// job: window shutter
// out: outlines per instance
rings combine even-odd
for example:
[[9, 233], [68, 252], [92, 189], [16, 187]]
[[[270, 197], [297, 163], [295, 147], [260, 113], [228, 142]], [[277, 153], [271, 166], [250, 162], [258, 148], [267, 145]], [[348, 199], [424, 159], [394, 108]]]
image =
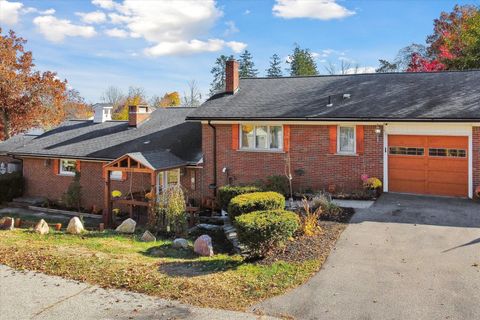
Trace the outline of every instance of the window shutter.
[[239, 124], [232, 124], [232, 149], [234, 150], [238, 150], [239, 148]]
[[78, 160], [76, 162], [76, 168], [75, 166], [76, 171], [81, 172], [81, 162], [82, 161]]
[[59, 173], [59, 161], [61, 160], [57, 159], [53, 159], [53, 163], [52, 167], [53, 173], [54, 175], [58, 175]]
[[357, 125], [356, 128], [356, 148], [357, 154], [363, 154], [364, 152], [364, 126], [362, 125]]
[[332, 154], [336, 154], [337, 152], [337, 126], [335, 125], [330, 125], [329, 127], [328, 125], [329, 131], [329, 153]]
[[284, 125], [283, 128], [283, 147], [285, 152], [288, 152], [290, 149], [290, 125]]

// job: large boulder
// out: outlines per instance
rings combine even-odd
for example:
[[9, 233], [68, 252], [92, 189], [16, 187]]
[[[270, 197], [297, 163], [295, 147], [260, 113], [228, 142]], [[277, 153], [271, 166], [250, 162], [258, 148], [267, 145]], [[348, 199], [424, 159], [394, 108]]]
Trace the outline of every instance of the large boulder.
[[129, 218], [125, 220], [116, 228], [116, 232], [123, 233], [127, 233], [131, 234], [135, 232], [136, 223], [133, 219]]
[[173, 241], [172, 246], [173, 248], [182, 249], [188, 249], [189, 245], [187, 240], [183, 238], [178, 238]]
[[50, 233], [49, 232], [49, 227], [46, 221], [42, 219], [34, 226], [34, 232], [38, 233], [42, 235]]
[[142, 236], [140, 240], [143, 242], [154, 242], [156, 241], [156, 237], [150, 232], [147, 229]]
[[194, 252], [202, 256], [213, 256], [213, 251], [212, 240], [210, 236], [206, 235], [202, 235], [196, 239], [194, 243]]
[[0, 230], [13, 230], [15, 222], [14, 223], [14, 218], [10, 217], [4, 217], [0, 219]]
[[72, 234], [80, 234], [84, 232], [85, 230], [83, 225], [81, 221], [78, 217], [75, 217], [70, 220], [66, 230], [67, 233]]

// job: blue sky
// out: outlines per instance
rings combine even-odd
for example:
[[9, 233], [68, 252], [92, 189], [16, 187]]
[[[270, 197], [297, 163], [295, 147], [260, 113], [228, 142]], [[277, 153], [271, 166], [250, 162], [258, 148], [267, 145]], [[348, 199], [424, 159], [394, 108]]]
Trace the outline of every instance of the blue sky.
[[413, 42], [424, 43], [426, 36], [432, 32], [432, 22], [443, 11], [450, 11], [455, 4], [478, 4], [478, 1], [414, 0], [393, 1], [289, 0], [237, 0], [231, 1], [199, 0], [147, 1], [129, 0], [67, 0], [44, 1], [0, 0], [0, 25], [4, 31], [12, 29], [28, 40], [27, 48], [33, 52], [36, 65], [41, 70], [57, 71], [60, 78], [64, 78], [90, 102], [97, 102], [106, 88], [112, 84], [126, 91], [130, 85], [144, 87], [148, 95], [162, 95], [166, 92], [178, 91], [182, 94], [187, 88], [187, 81], [196, 80], [205, 95], [208, 91], [211, 79], [210, 70], [216, 57], [221, 54], [236, 55], [246, 47], [253, 55], [255, 64], [262, 76], [268, 65], [269, 57], [275, 53], [286, 59], [295, 43], [314, 52], [320, 73], [325, 73], [324, 65], [328, 63], [339, 64], [342, 59], [369, 71], [378, 65], [378, 58], [392, 59], [400, 48]]

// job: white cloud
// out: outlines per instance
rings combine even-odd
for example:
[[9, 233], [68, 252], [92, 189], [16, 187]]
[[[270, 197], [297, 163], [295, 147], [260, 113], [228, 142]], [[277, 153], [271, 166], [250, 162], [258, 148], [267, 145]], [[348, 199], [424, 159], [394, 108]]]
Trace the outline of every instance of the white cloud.
[[314, 1], [308, 0], [276, 0], [276, 2], [272, 9], [273, 13], [275, 16], [287, 19], [300, 18], [307, 18], [323, 20], [339, 19], [350, 16], [356, 13], [336, 3], [336, 0], [318, 0]]
[[376, 67], [368, 66], [366, 67], [358, 67], [348, 68], [345, 72], [345, 74], [352, 74], [369, 73], [375, 73]]
[[23, 6], [23, 4], [19, 2], [11, 2], [4, 0], [0, 0], [0, 23], [8, 25], [14, 25], [18, 23], [21, 10]]
[[226, 37], [239, 32], [239, 30], [236, 25], [235, 22], [230, 20], [231, 21], [226, 21], [225, 24], [227, 27], [227, 28], [224, 32], [224, 36], [226, 36]]
[[226, 46], [233, 50], [235, 52], [239, 52], [246, 48], [246, 44], [241, 43], [233, 41], [227, 42], [223, 40], [219, 39], [211, 39], [204, 41], [195, 39], [188, 41], [166, 42], [161, 42], [154, 46], [149, 48], [145, 49], [145, 54], [151, 56], [181, 55], [198, 53], [203, 52], [215, 52], [221, 50]]
[[118, 4], [112, 0], [93, 0], [92, 3], [93, 4], [103, 9], [112, 10], [118, 6]]
[[33, 22], [37, 27], [39, 32], [43, 34], [46, 39], [53, 42], [58, 42], [62, 41], [66, 37], [75, 37], [75, 36], [88, 38], [92, 37], [96, 35], [95, 29], [91, 26], [84, 26], [72, 24], [69, 20], [63, 19], [58, 19], [53, 16], [49, 15], [47, 16], [39, 16], [34, 19]]
[[82, 21], [88, 24], [96, 24], [105, 22], [107, 19], [107, 17], [105, 13], [101, 11], [92, 11], [94, 12], [82, 13], [84, 12], [79, 12], [75, 13], [76, 15], [81, 17]]
[[43, 11], [38, 12], [43, 15], [53, 15], [56, 11], [55, 9], [51, 8]]
[[246, 9], [243, 14], [246, 15], [248, 15], [252, 12], [248, 9]]
[[111, 28], [113, 29], [109, 29], [105, 30], [105, 34], [112, 37], [125, 38], [129, 36], [129, 33], [126, 31], [122, 29], [116, 28]]

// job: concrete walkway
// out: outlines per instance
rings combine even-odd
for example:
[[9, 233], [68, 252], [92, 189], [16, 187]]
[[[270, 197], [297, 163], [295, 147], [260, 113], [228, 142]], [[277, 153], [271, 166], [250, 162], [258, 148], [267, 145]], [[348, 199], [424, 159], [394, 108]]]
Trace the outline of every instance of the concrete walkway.
[[62, 320], [71, 319], [79, 320], [94, 319], [200, 319], [210, 320], [221, 319], [274, 319], [267, 317], [262, 317], [244, 313], [188, 306], [183, 304], [120, 290], [108, 290], [78, 282], [32, 272], [19, 272], [0, 264], [0, 318], [5, 320], [28, 319]]
[[267, 300], [253, 308], [273, 315], [288, 314], [298, 319], [462, 319], [480, 319], [480, 205], [469, 200], [385, 194], [371, 208], [357, 211], [321, 271], [305, 284], [284, 295]]

